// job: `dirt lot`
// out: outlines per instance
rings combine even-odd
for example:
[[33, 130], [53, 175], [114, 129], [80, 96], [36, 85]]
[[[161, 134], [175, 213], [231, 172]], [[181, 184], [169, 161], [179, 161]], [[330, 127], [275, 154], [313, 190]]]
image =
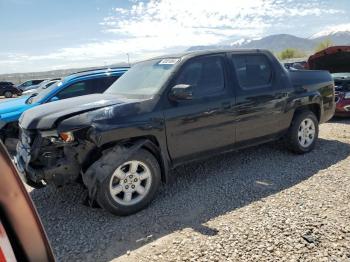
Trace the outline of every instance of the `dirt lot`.
[[58, 261], [154, 261], [350, 261], [350, 120], [338, 119], [321, 126], [320, 137], [316, 149], [307, 155], [292, 155], [279, 143], [273, 143], [219, 156], [211, 159], [181, 167], [171, 172], [176, 178], [173, 184], [163, 186], [156, 200], [145, 210], [129, 217], [115, 217], [100, 209], [91, 209], [82, 204], [86, 193], [78, 184], [59, 189], [49, 188], [31, 191], [31, 195], [38, 208]]

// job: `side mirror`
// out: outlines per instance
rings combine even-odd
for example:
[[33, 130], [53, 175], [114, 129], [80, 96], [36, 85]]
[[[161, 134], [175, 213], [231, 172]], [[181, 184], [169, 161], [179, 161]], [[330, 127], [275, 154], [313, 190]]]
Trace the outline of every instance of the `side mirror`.
[[191, 100], [193, 96], [193, 89], [191, 85], [183, 84], [180, 84], [178, 85], [173, 86], [169, 95], [169, 98], [173, 100]]
[[50, 101], [51, 102], [57, 101], [60, 99], [56, 96], [55, 96], [51, 98]]

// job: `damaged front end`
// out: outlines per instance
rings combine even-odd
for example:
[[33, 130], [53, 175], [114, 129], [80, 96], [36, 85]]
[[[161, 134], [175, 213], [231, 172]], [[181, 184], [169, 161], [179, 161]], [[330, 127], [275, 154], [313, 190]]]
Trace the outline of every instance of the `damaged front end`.
[[[63, 100], [36, 107], [25, 112], [19, 119], [20, 133], [16, 159], [18, 167], [23, 173], [28, 184], [38, 188], [46, 184], [52, 184], [60, 186], [73, 182], [80, 178], [85, 182], [84, 176], [87, 171], [103, 154], [106, 150], [119, 144], [124, 144], [133, 137], [137, 137], [149, 131], [149, 122], [140, 120], [137, 115], [143, 110], [150, 111], [154, 101], [150, 105], [139, 102], [142, 100], [121, 98], [101, 94]], [[137, 119], [131, 122], [130, 117], [134, 115]], [[164, 132], [155, 128], [152, 132]]]
[[81, 138], [86, 135], [87, 130], [80, 130], [73, 132], [58, 133], [57, 131], [34, 131], [21, 129], [19, 142], [17, 146], [17, 153], [16, 157], [17, 165], [21, 171], [25, 176], [26, 182], [30, 185], [38, 188], [46, 184], [52, 184], [59, 186], [76, 181], [84, 167], [84, 164], [89, 157], [92, 160], [100, 155], [96, 151], [96, 147], [93, 143]]
[[25, 174], [25, 178], [28, 184], [37, 187], [41, 187], [47, 183], [59, 186], [75, 181], [84, 170], [85, 165], [93, 163], [100, 155], [95, 143], [91, 138], [94, 128], [91, 123], [92, 119], [98, 119], [108, 117], [108, 107], [112, 105], [120, 104], [121, 101], [99, 94], [58, 101], [39, 106], [25, 112], [21, 117], [19, 121], [19, 139], [16, 158], [17, 165], [21, 172]]

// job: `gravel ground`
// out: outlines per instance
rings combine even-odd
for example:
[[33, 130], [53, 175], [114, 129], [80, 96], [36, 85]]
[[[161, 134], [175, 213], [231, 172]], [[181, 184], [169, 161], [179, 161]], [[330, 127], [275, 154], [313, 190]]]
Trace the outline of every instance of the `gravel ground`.
[[220, 156], [178, 168], [171, 173], [177, 177], [173, 183], [162, 187], [158, 196], [147, 209], [128, 217], [116, 217], [98, 208], [93, 209], [82, 205], [86, 193], [78, 184], [59, 189], [47, 188], [40, 190], [29, 190], [41, 216], [58, 261], [163, 261], [350, 261], [350, 120], [339, 119], [320, 126], [320, 138], [314, 151], [305, 155], [292, 155], [279, 143], [272, 143]]

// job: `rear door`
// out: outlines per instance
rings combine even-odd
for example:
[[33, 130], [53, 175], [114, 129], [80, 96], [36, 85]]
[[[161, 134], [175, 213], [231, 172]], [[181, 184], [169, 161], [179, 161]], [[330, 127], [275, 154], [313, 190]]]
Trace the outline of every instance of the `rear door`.
[[231, 59], [237, 80], [235, 88], [237, 97], [236, 106], [235, 107], [237, 116], [236, 143], [254, 142], [253, 143], [274, 135], [286, 128], [283, 120], [285, 107], [287, 96], [286, 87], [282, 80], [284, 72], [275, 67], [273, 62], [277, 63], [277, 61], [273, 61], [264, 53], [245, 53], [241, 54], [232, 54]]
[[211, 55], [198, 58], [193, 58], [183, 65], [172, 86], [183, 84], [191, 85], [193, 88], [193, 99], [175, 102], [170, 104], [169, 108], [165, 110], [166, 127], [168, 148], [170, 155], [174, 162], [181, 162], [187, 158], [196, 158], [200, 154], [204, 154], [233, 144], [235, 131], [233, 117], [231, 114], [231, 108], [235, 101], [233, 90], [230, 86], [227, 71], [227, 60], [225, 55]]

